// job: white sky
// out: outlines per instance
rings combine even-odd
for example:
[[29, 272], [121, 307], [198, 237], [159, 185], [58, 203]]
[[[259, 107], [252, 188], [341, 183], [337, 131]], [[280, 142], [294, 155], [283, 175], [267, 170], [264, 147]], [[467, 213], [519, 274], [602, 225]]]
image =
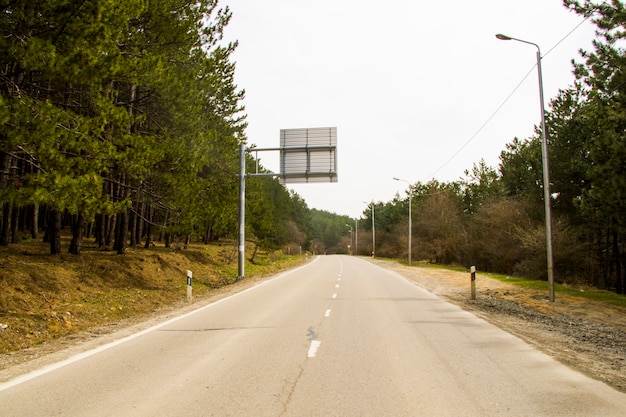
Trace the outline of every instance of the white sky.
[[[259, 148], [278, 148], [280, 128], [338, 127], [338, 183], [289, 185], [310, 207], [360, 218], [370, 200], [388, 202], [398, 193], [404, 197], [408, 184], [392, 180], [395, 176], [411, 183], [428, 182], [432, 177], [443, 182], [458, 180], [483, 158], [489, 166], [498, 167], [500, 153], [514, 137], [528, 138], [540, 119], [537, 73], [535, 69], [517, 91], [480, 132], [476, 134], [536, 64], [536, 47], [518, 42], [497, 40], [494, 34], [501, 33], [539, 44], [544, 56], [542, 63], [546, 105], [562, 89], [573, 84], [571, 59], [580, 60], [578, 49], [590, 49], [595, 27], [588, 21], [567, 36], [583, 19], [563, 6], [561, 0], [449, 0], [445, 1], [403, 0], [374, 1], [370, 0], [222, 0], [219, 4], [229, 6], [234, 15], [226, 31], [227, 40], [239, 39], [239, 46], [233, 57], [236, 62], [236, 84], [247, 92], [244, 103], [248, 117], [247, 140]], [[264, 167], [279, 172], [278, 153], [260, 153]], [[456, 156], [450, 160], [471, 138], [470, 143]]]

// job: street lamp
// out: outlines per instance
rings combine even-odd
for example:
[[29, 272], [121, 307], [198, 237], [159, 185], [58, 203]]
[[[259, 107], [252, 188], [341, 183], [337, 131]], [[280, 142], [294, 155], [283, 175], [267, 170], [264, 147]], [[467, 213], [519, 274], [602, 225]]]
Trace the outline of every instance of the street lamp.
[[[373, 199], [371, 203], [372, 223], [372, 252], [371, 254], [372, 258], [375, 257], [375, 222], [374, 218], [375, 212]], [[370, 203], [364, 201], [364, 203], [369, 205]]]
[[352, 226], [348, 225], [350, 224], [346, 224], [344, 225], [350, 229], [350, 242], [348, 246], [349, 251], [349, 255], [352, 255], [352, 249], [351, 251], [352, 243], [352, 235], [353, 231]]
[[358, 256], [358, 219], [355, 219], [355, 237], [354, 241], [355, 247], [355, 255]]
[[409, 187], [409, 207], [408, 230], [408, 264], [410, 267], [411, 263], [411, 255], [412, 247], [411, 249], [412, 237], [412, 217], [411, 208], [412, 192], [412, 188], [410, 182], [402, 179], [397, 178], [393, 177], [394, 180], [407, 183]]
[[547, 256], [547, 262], [549, 289], [549, 298], [551, 302], [555, 302], [553, 267], [552, 242], [552, 229], [550, 195], [549, 165], [547, 139], [547, 134], [545, 120], [544, 100], [542, 74], [541, 61], [541, 54], [540, 47], [535, 43], [515, 38], [501, 34], [497, 34], [496, 37], [501, 40], [512, 40], [532, 45], [538, 49], [536, 53], [538, 73], [540, 101], [541, 119], [541, 141], [544, 197], [546, 232]]

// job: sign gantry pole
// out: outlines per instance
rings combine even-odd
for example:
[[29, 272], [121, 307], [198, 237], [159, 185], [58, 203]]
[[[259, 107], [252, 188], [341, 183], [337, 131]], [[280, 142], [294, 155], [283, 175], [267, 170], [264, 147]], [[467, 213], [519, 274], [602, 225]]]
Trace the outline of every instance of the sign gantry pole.
[[245, 253], [245, 178], [246, 174], [245, 163], [245, 155], [246, 151], [245, 144], [240, 144], [240, 162], [239, 185], [239, 227], [238, 250], [238, 273], [237, 280], [243, 279], [245, 275], [244, 269]]
[[282, 129], [280, 133], [281, 143], [280, 148], [273, 148], [263, 149], [253, 148], [254, 152], [263, 151], [281, 151], [281, 173], [258, 172], [258, 162], [256, 173], [246, 174], [246, 149], [245, 144], [240, 144], [239, 199], [239, 226], [238, 249], [238, 273], [237, 280], [243, 279], [245, 275], [244, 267], [245, 259], [245, 180], [246, 176], [253, 177], [279, 177], [281, 183], [304, 183], [337, 182], [337, 132], [336, 127], [323, 128]]

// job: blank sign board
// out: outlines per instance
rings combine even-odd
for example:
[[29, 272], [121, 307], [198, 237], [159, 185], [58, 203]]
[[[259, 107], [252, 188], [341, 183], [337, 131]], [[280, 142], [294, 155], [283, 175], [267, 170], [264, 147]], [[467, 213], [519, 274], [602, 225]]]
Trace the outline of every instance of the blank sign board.
[[320, 128], [280, 129], [280, 161], [281, 169], [280, 180], [283, 184], [288, 183], [312, 183], [337, 182], [337, 131], [336, 127]]

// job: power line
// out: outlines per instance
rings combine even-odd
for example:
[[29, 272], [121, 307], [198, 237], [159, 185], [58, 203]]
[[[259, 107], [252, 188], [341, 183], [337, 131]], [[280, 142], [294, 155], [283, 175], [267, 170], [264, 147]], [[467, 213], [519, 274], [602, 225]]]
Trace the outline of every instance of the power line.
[[436, 170], [427, 177], [431, 178], [442, 169], [467, 147], [491, 121], [510, 99], [533, 71], [536, 66], [535, 64], [527, 73], [513, 90], [499, 106], [483, 124], [479, 128], [449, 159]]
[[[465, 149], [482, 131], [500, 111], [511, 98], [530, 75], [534, 71], [538, 64], [534, 64], [527, 73], [498, 107], [469, 139], [447, 160], [438, 168], [423, 180], [426, 181], [432, 178]], [[542, 57], [543, 58], [549, 54], [574, 32], [591, 17], [593, 13], [590, 13], [570, 31], [546, 52]]]
[[[574, 32], [583, 24], [588, 20], [590, 19], [593, 14], [592, 10], [590, 13], [586, 15], [584, 19], [581, 21], [569, 32], [551, 48], [543, 55], [543, 57], [547, 56], [549, 54]], [[603, 5], [606, 4], [606, 1], [601, 4]]]

